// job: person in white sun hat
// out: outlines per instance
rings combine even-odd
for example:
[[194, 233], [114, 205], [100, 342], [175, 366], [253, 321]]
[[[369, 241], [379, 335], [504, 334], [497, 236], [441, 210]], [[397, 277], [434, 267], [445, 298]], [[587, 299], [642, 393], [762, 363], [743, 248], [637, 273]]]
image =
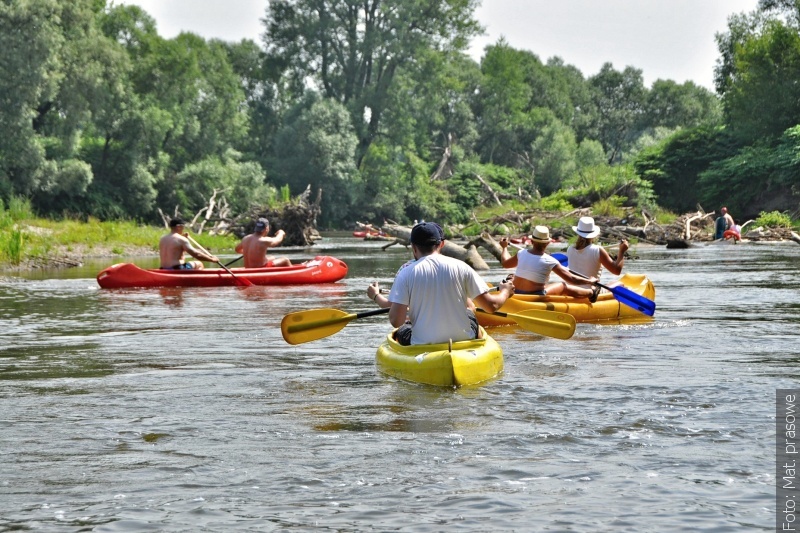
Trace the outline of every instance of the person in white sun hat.
[[[572, 226], [573, 231], [578, 235], [577, 242], [568, 248], [567, 254], [569, 269], [589, 277], [601, 278], [602, 266], [614, 275], [619, 275], [624, 265], [624, 256], [629, 246], [626, 239], [621, 240], [616, 260], [613, 260], [607, 250], [601, 246], [593, 243], [594, 239], [600, 235], [601, 231], [592, 217], [580, 217], [577, 226]], [[581, 285], [588, 285], [588, 281], [582, 281]]]
[[[516, 267], [513, 282], [515, 289], [515, 294], [548, 295], [557, 295], [561, 294], [579, 298], [588, 298], [592, 304], [596, 301], [600, 288], [596, 287], [592, 288], [577, 286], [585, 280], [574, 275], [557, 260], [544, 252], [551, 240], [549, 230], [546, 226], [536, 226], [530, 236], [531, 245], [530, 249], [522, 250], [512, 257], [508, 249], [508, 238], [501, 238], [500, 243], [502, 250], [500, 258], [502, 266], [506, 268]], [[549, 279], [552, 271], [565, 281], [551, 283]], [[594, 277], [589, 281], [597, 281]]]

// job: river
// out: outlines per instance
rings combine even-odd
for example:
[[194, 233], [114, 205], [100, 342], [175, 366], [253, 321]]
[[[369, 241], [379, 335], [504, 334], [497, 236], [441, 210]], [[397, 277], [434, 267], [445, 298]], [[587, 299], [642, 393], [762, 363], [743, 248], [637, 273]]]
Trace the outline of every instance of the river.
[[[291, 347], [282, 340], [279, 324], [286, 312], [323, 307], [354, 311], [374, 309], [364, 290], [375, 279], [388, 289], [396, 269], [411, 256], [405, 248], [337, 236], [324, 239], [314, 249], [289, 252], [294, 259], [322, 253], [342, 258], [351, 268], [343, 281], [320, 286], [103, 290], [93, 278], [109, 261], [97, 261], [74, 270], [0, 276], [0, 531], [418, 531], [713, 531], [772, 530], [775, 525], [775, 389], [797, 388], [800, 369], [800, 247], [793, 243], [710, 245], [681, 250], [636, 246], [625, 271], [648, 274], [656, 286], [658, 308], [653, 321], [579, 326], [570, 341], [540, 337], [512, 326], [491, 331], [505, 351], [505, 373], [483, 386], [452, 390], [405, 383], [376, 372], [374, 351], [389, 328], [386, 315], [356, 320], [329, 338]], [[507, 271], [494, 267], [483, 276], [496, 283]], [[136, 258], [141, 266], [155, 266], [152, 258]]]

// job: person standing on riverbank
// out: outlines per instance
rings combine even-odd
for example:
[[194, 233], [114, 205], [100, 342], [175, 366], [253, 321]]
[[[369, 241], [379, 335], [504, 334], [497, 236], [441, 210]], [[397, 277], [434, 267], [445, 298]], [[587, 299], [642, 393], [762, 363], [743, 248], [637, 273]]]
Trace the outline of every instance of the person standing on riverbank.
[[720, 217], [717, 218], [715, 222], [715, 234], [714, 239], [726, 239], [732, 237], [736, 240], [741, 238], [738, 226], [736, 226], [733, 218], [729, 213], [726, 207], [722, 207], [720, 211]]
[[445, 239], [442, 228], [437, 223], [423, 222], [412, 227], [410, 239], [414, 260], [403, 265], [397, 273], [388, 298], [381, 297], [377, 281], [368, 286], [367, 295], [382, 307], [389, 307], [389, 320], [396, 329], [395, 338], [402, 345], [439, 343], [475, 339], [480, 331], [472, 306], [477, 306], [489, 312], [497, 311], [515, 291], [511, 283], [502, 283], [498, 292], [492, 293], [484, 280], [465, 262], [441, 254]]
[[276, 247], [284, 240], [285, 234], [284, 230], [278, 230], [274, 237], [267, 236], [270, 227], [268, 219], [264, 218], [259, 218], [256, 223], [253, 233], [244, 237], [242, 241], [236, 246], [235, 251], [244, 255], [244, 268], [251, 268], [274, 267], [288, 266], [292, 265], [291, 260], [286, 257], [267, 258], [267, 250], [271, 247]]
[[[204, 265], [201, 261], [206, 261], [215, 263], [219, 263], [219, 259], [215, 256], [206, 253], [194, 247], [184, 234], [185, 222], [179, 218], [175, 218], [169, 221], [170, 232], [162, 237], [159, 242], [160, 260], [160, 268], [172, 270], [197, 269], [203, 269]], [[184, 261], [186, 252], [200, 261]]]

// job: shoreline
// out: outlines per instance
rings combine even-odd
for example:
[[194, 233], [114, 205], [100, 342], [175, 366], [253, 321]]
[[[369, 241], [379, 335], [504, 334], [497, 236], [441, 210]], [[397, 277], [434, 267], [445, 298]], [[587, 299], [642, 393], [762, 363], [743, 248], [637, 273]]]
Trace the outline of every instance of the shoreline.
[[[0, 271], [7, 272], [29, 272], [48, 269], [68, 269], [82, 266], [87, 260], [94, 259], [137, 256], [144, 257], [157, 257], [159, 252], [152, 246], [119, 245], [109, 246], [82, 246], [59, 246], [45, 258], [33, 258], [22, 261], [19, 265], [0, 264]], [[641, 242], [631, 246], [633, 247], [676, 249], [683, 249], [701, 246], [736, 246], [762, 243], [771, 244], [800, 244], [800, 242], [793, 239], [742, 239], [735, 244], [729, 241], [710, 241], [704, 240], [688, 241], [688, 246], [681, 248], [671, 248], [666, 245]], [[461, 244], [461, 241], [454, 240], [454, 244]], [[115, 251], [121, 248], [122, 252]]]

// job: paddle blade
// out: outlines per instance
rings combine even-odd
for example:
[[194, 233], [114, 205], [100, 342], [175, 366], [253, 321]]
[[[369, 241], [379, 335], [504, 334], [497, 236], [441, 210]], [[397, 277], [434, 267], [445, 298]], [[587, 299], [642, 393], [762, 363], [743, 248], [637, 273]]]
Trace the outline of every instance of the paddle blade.
[[637, 310], [648, 316], [653, 316], [655, 312], [656, 306], [655, 302], [643, 296], [638, 294], [623, 286], [618, 286], [616, 287], [604, 287], [609, 290], [610, 290], [615, 298], [621, 303]]
[[482, 309], [478, 308], [478, 312], [505, 317], [515, 321], [522, 328], [537, 334], [564, 340], [571, 338], [575, 332], [576, 322], [574, 317], [566, 313], [561, 313], [553, 311], [541, 310], [528, 310], [517, 313], [511, 313], [499, 312], [490, 313]]
[[357, 316], [337, 309], [313, 309], [315, 310], [299, 311], [285, 315], [281, 322], [281, 330], [284, 340], [288, 343], [294, 345], [312, 341], [332, 335], [339, 331]]
[[245, 278], [241, 278], [236, 276], [231, 275], [234, 279], [234, 281], [237, 286], [247, 288], [245, 287], [250, 287], [254, 286], [254, 284]]
[[566, 254], [560, 253], [554, 253], [549, 255], [553, 256], [552, 257], [559, 261], [560, 264], [565, 267], [568, 267], [568, 257]]
[[245, 287], [252, 287], [253, 283], [248, 280], [244, 278], [237, 277], [228, 267], [220, 262], [216, 263], [230, 274], [233, 279], [236, 286], [247, 288]]
[[566, 340], [572, 337], [576, 328], [576, 320], [571, 314], [542, 310], [525, 310], [518, 313], [508, 315], [508, 317], [513, 319], [523, 328], [541, 335], [559, 339]]

